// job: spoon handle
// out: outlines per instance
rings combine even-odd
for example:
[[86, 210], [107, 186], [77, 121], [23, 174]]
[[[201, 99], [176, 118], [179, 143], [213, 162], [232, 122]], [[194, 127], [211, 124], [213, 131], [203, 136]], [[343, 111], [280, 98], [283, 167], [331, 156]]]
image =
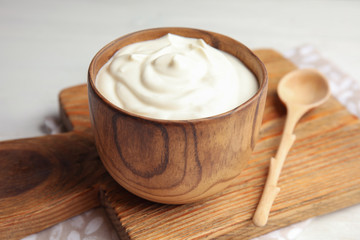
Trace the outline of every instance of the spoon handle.
[[276, 154], [275, 158], [271, 158], [269, 170], [268, 175], [264, 189], [259, 203], [253, 217], [253, 223], [257, 226], [265, 226], [267, 222], [270, 210], [276, 197], [280, 190], [277, 184], [284, 162], [289, 151], [295, 141], [296, 137], [293, 133], [295, 126], [297, 122], [300, 118], [306, 111], [306, 109], [296, 108], [288, 108], [288, 114], [286, 119], [284, 131], [281, 140], [280, 145]]

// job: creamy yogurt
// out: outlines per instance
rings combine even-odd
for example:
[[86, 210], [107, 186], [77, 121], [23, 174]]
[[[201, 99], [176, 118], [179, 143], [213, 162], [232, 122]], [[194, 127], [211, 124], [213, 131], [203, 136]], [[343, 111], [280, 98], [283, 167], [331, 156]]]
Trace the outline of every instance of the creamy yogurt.
[[188, 38], [171, 34], [168, 34], [158, 39], [135, 43], [122, 48], [102, 67], [97, 75], [95, 82], [96, 87], [104, 97], [117, 106], [127, 111], [143, 116], [159, 119], [179, 120], [205, 118], [226, 112], [235, 108], [243, 103], [253, 96], [258, 89], [258, 83], [254, 75], [244, 64], [232, 55], [214, 48], [207, 44], [202, 39]]

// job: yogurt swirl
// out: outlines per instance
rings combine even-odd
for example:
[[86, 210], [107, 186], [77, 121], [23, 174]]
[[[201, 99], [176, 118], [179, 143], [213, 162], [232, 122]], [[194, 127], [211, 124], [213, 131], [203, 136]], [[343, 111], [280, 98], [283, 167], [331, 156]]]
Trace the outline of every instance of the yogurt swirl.
[[207, 44], [202, 39], [188, 38], [171, 34], [168, 34], [158, 39], [140, 42], [126, 46], [118, 51], [100, 70], [96, 78], [95, 85], [102, 95], [115, 105], [127, 111], [143, 116], [159, 119], [179, 120], [204, 118], [223, 113], [235, 108], [253, 96], [258, 88], [258, 83], [254, 75], [234, 56], [214, 48]]

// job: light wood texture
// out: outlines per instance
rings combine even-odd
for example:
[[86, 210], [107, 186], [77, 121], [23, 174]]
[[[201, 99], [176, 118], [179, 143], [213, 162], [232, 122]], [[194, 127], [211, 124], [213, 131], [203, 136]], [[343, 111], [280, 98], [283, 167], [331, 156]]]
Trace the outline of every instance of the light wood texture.
[[324, 103], [330, 97], [330, 89], [326, 79], [317, 71], [309, 69], [302, 69], [300, 70], [295, 70], [285, 75], [280, 81], [277, 90], [278, 95], [287, 108], [287, 115], [284, 128], [279, 147], [274, 158], [270, 158], [270, 165], [267, 180], [259, 203], [254, 214], [253, 219], [254, 224], [261, 227], [266, 225], [269, 213], [274, 201], [280, 190], [280, 189], [277, 185], [280, 174], [287, 155], [296, 139], [296, 135], [293, 133], [296, 125], [302, 116], [311, 109]]
[[[1, 142], [0, 205], [0, 239], [17, 239], [45, 228], [100, 204], [98, 192], [102, 204], [117, 227], [119, 234], [126, 239], [149, 239], [157, 237], [161, 239], [202, 239], [214, 237], [218, 239], [249, 239], [305, 219], [334, 211], [360, 202], [360, 121], [350, 114], [337, 100], [331, 97], [328, 102], [305, 115], [296, 127], [297, 140], [290, 152], [279, 181], [280, 192], [270, 214], [269, 222], [264, 228], [255, 227], [251, 220], [263, 189], [270, 160], [278, 148], [284, 124], [286, 111], [275, 93], [279, 79], [287, 73], [295, 69], [294, 65], [273, 50], [259, 50], [255, 52], [266, 65], [269, 76], [269, 92], [266, 104], [260, 138], [248, 166], [234, 183], [218, 195], [201, 202], [179, 206], [158, 204], [141, 199], [126, 191], [113, 181], [105, 171], [99, 159], [93, 156], [95, 147], [91, 137], [91, 132], [82, 133], [90, 124], [87, 102], [87, 90], [85, 84], [64, 90], [60, 95], [61, 116], [66, 120], [68, 129], [73, 132], [49, 137]], [[36, 152], [40, 149], [43, 156], [50, 156], [47, 164], [34, 164], [34, 157], [24, 161], [23, 148]], [[20, 151], [18, 155], [6, 155], [6, 149]], [[10, 169], [11, 164], [21, 160], [23, 162]], [[26, 173], [31, 173], [32, 178], [26, 178]], [[46, 171], [47, 166], [56, 166]]]
[[[243, 170], [249, 160], [259, 134], [265, 104], [267, 89], [267, 75], [263, 63], [244, 45], [226, 36], [207, 31], [187, 28], [158, 28], [136, 32], [122, 37], [112, 42], [98, 52], [89, 66], [88, 90], [90, 107], [90, 115], [94, 128], [95, 140], [99, 155], [105, 167], [113, 178], [122, 186], [136, 195], [152, 201], [169, 204], [181, 204], [195, 202], [217, 193], [229, 185]], [[259, 88], [256, 94], [243, 104], [232, 110], [216, 116], [202, 119], [186, 120], [156, 120], [127, 112], [108, 102], [97, 90], [95, 86], [95, 79], [98, 72], [103, 66], [121, 47], [137, 42], [160, 38], [169, 33], [194, 38], [201, 38], [209, 44], [238, 58], [253, 72], [257, 79]]]

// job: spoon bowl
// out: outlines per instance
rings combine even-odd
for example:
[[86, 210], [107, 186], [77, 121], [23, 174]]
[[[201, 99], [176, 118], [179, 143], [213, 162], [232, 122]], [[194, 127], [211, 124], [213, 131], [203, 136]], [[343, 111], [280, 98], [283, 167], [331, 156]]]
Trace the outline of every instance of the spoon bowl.
[[306, 105], [310, 107], [314, 107], [319, 105], [326, 101], [326, 100], [330, 94], [330, 89], [328, 84], [324, 76], [318, 72], [314, 70], [310, 69], [302, 69], [300, 70], [296, 70], [286, 75], [281, 81], [278, 86], [278, 94], [281, 100], [286, 104], [293, 104]]

